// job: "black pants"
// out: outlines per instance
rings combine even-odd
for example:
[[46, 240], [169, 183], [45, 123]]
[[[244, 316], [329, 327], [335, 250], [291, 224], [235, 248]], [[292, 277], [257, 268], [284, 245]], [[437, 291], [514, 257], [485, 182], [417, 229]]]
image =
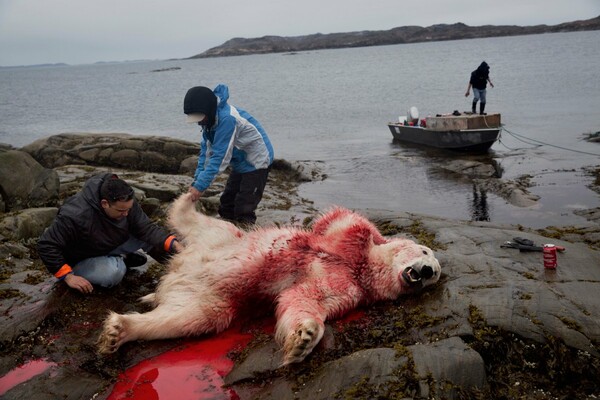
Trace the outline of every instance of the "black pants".
[[256, 220], [255, 211], [261, 199], [266, 185], [270, 167], [246, 173], [231, 173], [227, 181], [225, 189], [220, 198], [219, 214], [222, 218], [246, 224], [254, 224]]

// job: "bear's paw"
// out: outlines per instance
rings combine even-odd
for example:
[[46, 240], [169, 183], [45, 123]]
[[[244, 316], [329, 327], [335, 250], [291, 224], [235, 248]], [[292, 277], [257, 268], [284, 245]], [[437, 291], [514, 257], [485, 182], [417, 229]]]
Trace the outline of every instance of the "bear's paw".
[[287, 336], [283, 348], [284, 352], [283, 359], [283, 365], [302, 361], [307, 355], [311, 353], [314, 348], [320, 341], [324, 333], [324, 325], [313, 319], [307, 319], [297, 325], [295, 330]]
[[120, 346], [123, 342], [126, 336], [126, 332], [125, 327], [122, 321], [121, 315], [112, 312], [106, 320], [105, 319], [103, 330], [99, 337], [97, 342], [98, 352], [101, 354], [107, 354], [114, 353]]

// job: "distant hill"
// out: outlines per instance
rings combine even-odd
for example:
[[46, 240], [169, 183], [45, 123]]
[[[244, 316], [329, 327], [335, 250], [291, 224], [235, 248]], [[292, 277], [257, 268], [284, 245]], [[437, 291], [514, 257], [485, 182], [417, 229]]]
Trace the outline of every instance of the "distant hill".
[[554, 25], [517, 26], [507, 25], [500, 26], [488, 25], [471, 27], [463, 23], [433, 25], [428, 27], [412, 26], [399, 27], [383, 31], [367, 31], [325, 34], [316, 34], [292, 37], [268, 36], [257, 38], [235, 38], [228, 41], [223, 44], [191, 57], [189, 59], [257, 54], [289, 52], [313, 50], [398, 44], [479, 38], [562, 32], [600, 30], [600, 16], [589, 20], [581, 20]]
[[0, 69], [25, 68], [37, 68], [58, 67], [65, 67], [70, 65], [63, 63], [48, 63], [46, 64], [25, 65], [15, 66], [0, 66]]

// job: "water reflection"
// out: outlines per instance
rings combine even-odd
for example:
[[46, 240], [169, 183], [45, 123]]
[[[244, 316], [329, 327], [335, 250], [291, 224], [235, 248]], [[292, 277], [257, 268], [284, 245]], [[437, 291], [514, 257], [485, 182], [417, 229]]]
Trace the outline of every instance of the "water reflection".
[[478, 184], [472, 184], [472, 198], [469, 206], [472, 221], [490, 221], [490, 217], [488, 204], [487, 199], [487, 193], [485, 189], [478, 187]]

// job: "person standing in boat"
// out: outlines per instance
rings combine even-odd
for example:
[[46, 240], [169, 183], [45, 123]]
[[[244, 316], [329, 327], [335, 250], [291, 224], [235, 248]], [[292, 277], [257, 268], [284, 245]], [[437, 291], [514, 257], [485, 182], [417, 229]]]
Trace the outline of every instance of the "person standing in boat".
[[472, 104], [472, 112], [476, 114], [476, 107], [478, 100], [480, 103], [480, 114], [485, 115], [484, 111], [486, 104], [486, 88], [488, 81], [492, 89], [494, 86], [489, 77], [489, 66], [484, 60], [476, 70], [472, 71], [465, 97], [469, 97], [471, 88], [473, 89], [473, 94], [474, 96]]

